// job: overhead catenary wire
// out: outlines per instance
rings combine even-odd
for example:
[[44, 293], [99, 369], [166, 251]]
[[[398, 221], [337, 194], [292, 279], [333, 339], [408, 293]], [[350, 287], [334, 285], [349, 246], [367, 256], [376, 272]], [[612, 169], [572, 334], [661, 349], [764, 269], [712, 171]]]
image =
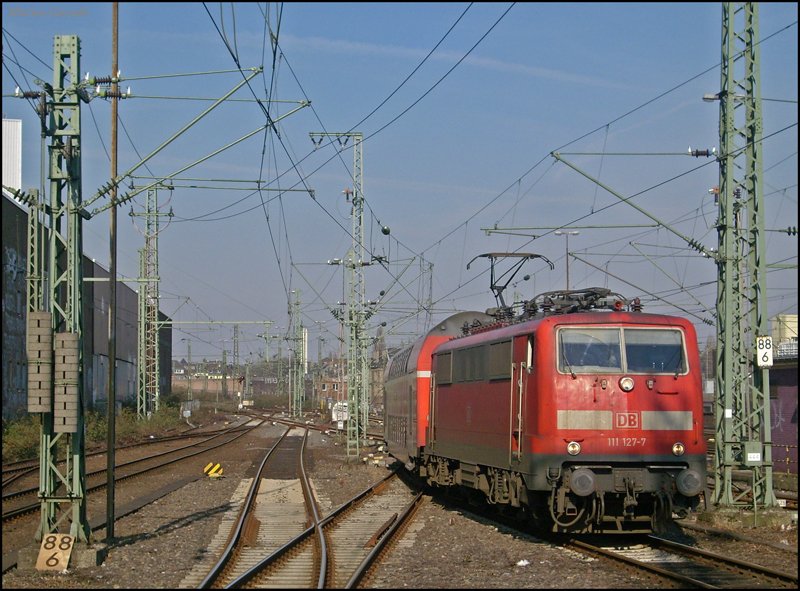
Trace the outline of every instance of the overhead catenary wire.
[[[386, 124], [384, 125], [376, 131], [365, 137], [365, 140], [370, 137], [372, 137], [386, 129], [390, 125], [394, 123], [401, 117], [407, 113], [412, 108], [415, 106], [430, 93], [434, 89], [458, 67], [468, 56], [488, 35], [499, 23], [508, 13], [515, 3], [512, 3], [503, 13], [480, 38], [457, 62], [454, 66], [449, 69], [444, 75], [440, 77], [438, 81], [426, 91], [408, 107]], [[315, 199], [314, 202], [338, 225], [339, 225], [342, 230], [349, 235], [349, 230], [346, 228], [337, 220], [330, 213], [319, 201]], [[324, 166], [332, 159], [336, 157], [342, 158], [338, 153], [336, 153], [311, 173], [307, 178], [309, 177], [319, 170]], [[296, 76], [288, 60], [285, 60], [285, 55], [284, 58], [285, 61], [296, 81], [302, 90], [302, 86]], [[295, 162], [290, 158], [293, 168], [297, 168], [298, 164], [300, 163], [308, 157], [308, 155], [302, 159], [298, 162]], [[297, 184], [302, 183], [305, 187], [305, 181], [303, 176], [299, 175], [301, 180], [292, 187], [297, 186]], [[313, 106], [311, 108], [322, 126], [322, 123]], [[280, 46], [276, 38], [275, 42], [275, 46], [279, 48]], [[457, 23], [466, 12], [465, 10], [456, 22]], [[304, 95], [307, 101], [309, 97], [303, 92]], [[414, 251], [406, 246], [403, 247], [407, 248], [410, 252]], [[453, 27], [451, 26], [446, 35], [451, 31]], [[441, 40], [434, 48], [438, 47], [441, 43]], [[229, 46], [228, 45], [228, 50], [233, 55]], [[395, 238], [394, 238], [399, 244], [403, 244]], [[239, 212], [244, 213], [251, 210], [245, 210], [245, 212]], [[218, 32], [221, 34], [218, 27], [217, 28]], [[373, 112], [377, 110], [377, 108], [372, 110]], [[276, 180], [280, 178], [280, 174], [276, 179]], [[373, 252], [368, 252], [372, 256]], [[367, 119], [365, 117], [362, 121]], [[278, 198], [277, 196], [272, 199]], [[369, 116], [373, 113], [371, 113], [367, 116]], [[432, 53], [433, 49], [429, 54]], [[206, 9], [208, 13], [208, 9], [206, 8]], [[416, 71], [417, 67], [414, 71]], [[385, 102], [380, 104], [384, 104]], [[263, 104], [262, 109], [263, 111]], [[216, 22], [215, 25], [216, 28]], [[252, 87], [251, 90], [252, 93]], [[324, 124], [323, 127], [324, 130]]]
[[[563, 224], [562, 227], [570, 226], [596, 214], [633, 199], [664, 185], [714, 163], [714, 161], [710, 161], [673, 176], [632, 194], [620, 201], [616, 201], [592, 213], [585, 214]], [[785, 127], [770, 134], [765, 135], [759, 140], [763, 143], [767, 139], [785, 132], [797, 126], [796, 122]], [[477, 279], [480, 275], [461, 283], [442, 297], [448, 297], [465, 285]], [[536, 239], [551, 233], [552, 230], [542, 235], [527, 241], [514, 252], [520, 251]], [[748, 146], [741, 146], [737, 151], [745, 150]]]
[[[229, 45], [233, 48], [233, 51], [237, 58], [240, 57], [239, 50], [240, 48], [237, 47], [237, 42], [235, 30], [232, 37], [230, 30], [231, 21], [229, 20], [227, 10], [225, 16], [225, 24], [222, 28], [225, 34], [224, 36]], [[521, 187], [523, 177], [519, 177], [512, 185], [514, 186], [517, 191], [517, 196], [516, 203], [518, 203], [521, 197], [524, 197], [528, 193], [527, 191], [519, 192], [520, 188], [524, 189], [524, 187]], [[260, 205], [265, 211], [265, 216], [268, 220], [270, 212], [266, 209], [269, 203], [272, 199], [276, 199], [280, 200], [284, 194], [282, 191], [277, 197], [270, 196], [270, 199], [265, 199]], [[277, 60], [277, 44], [272, 53], [273, 60]], [[231, 14], [234, 18], [234, 22], [236, 16], [234, 12], [235, 8], [231, 6]], [[369, 243], [370, 251], [374, 251], [374, 246]], [[219, 20], [222, 21], [222, 8], [220, 8], [220, 16]], [[606, 134], [608, 134], [608, 124], [606, 124]], [[430, 254], [425, 251], [422, 251], [426, 256]], [[390, 240], [394, 241], [396, 237], [392, 236]], [[269, 5], [264, 5], [268, 8], [272, 6], [271, 4]], [[265, 81], [267, 77], [266, 75], [262, 77]], [[267, 134], [266, 131], [264, 136], [266, 141]], [[281, 8], [282, 9], [283, 4], [278, 4]], [[273, 218], [277, 215], [273, 212]], [[399, 240], [396, 244], [402, 244]], [[281, 257], [285, 254], [281, 251]], [[266, 58], [269, 59], [269, 55], [267, 54]], [[341, 158], [340, 154], [335, 155]], [[225, 26], [229, 27], [226, 31]], [[597, 192], [597, 188], [595, 188], [595, 193]], [[377, 218], [372, 211], [373, 216]], [[284, 184], [279, 182], [278, 185]], [[261, 9], [261, 5], [259, 5], [259, 9]], [[241, 17], [239, 20], [241, 25]], [[709, 224], [705, 224], [707, 228]], [[266, 102], [265, 105], [270, 103]], [[275, 75], [273, 70], [273, 76]], [[408, 250], [411, 251], [410, 247]], [[275, 164], [277, 165], [277, 161]], [[288, 235], [287, 240], [288, 242]], [[266, 41], [266, 35], [265, 38]]]
[[[477, 43], [473, 45], [473, 46], [465, 56], [461, 58], [456, 65], [451, 68], [443, 77], [441, 77], [437, 83], [427, 91], [409, 107], [404, 110], [401, 114], [396, 117], [391, 121], [380, 129], [377, 131], [381, 131], [399, 119], [399, 117], [406, 113], [421, 100], [428, 94], [445, 78], [462, 62], [471, 51], [475, 49], [475, 48], [502, 19], [508, 12], [513, 4], [503, 13], [503, 14], [492, 26], [481, 38]], [[321, 207], [326, 214], [349, 235], [349, 231], [337, 220], [330, 213], [319, 201], [315, 199], [315, 203], [320, 207]], [[326, 164], [332, 159], [337, 156], [340, 158], [342, 157], [337, 153], [335, 154], [324, 163], [313, 172], [315, 172], [321, 168]], [[295, 78], [295, 79], [302, 90], [302, 86], [294, 73], [287, 59], [286, 63]], [[312, 105], [312, 112], [314, 112], [324, 129], [324, 126], [316, 113], [316, 112]], [[303, 93], [307, 100], [308, 98], [304, 91]], [[369, 253], [372, 257], [372, 252], [368, 250]], [[276, 46], [280, 46], [279, 45], [276, 40]], [[370, 135], [375, 135], [376, 132]], [[384, 265], [385, 269], [387, 267]], [[293, 165], [295, 164], [293, 161]]]
[[[720, 61], [713, 65], [677, 84], [611, 120], [550, 151], [557, 152], [603, 129], [608, 129], [610, 125], [616, 123], [674, 92], [715, 69], [720, 66]], [[549, 157], [545, 155], [510, 184], [500, 193], [487, 203], [482, 206], [464, 222], [460, 223], [430, 246], [420, 251], [424, 253], [434, 246], [440, 244], [494, 202], [510, 190], [513, 186], [526, 177]], [[761, 39], [759, 43], [765, 42], [797, 25], [797, 20]], [[464, 285], [459, 283], [457, 287], [444, 295], [445, 299]], [[568, 226], [589, 216], [583, 216], [575, 220], [561, 225]], [[796, 123], [776, 132], [781, 133], [795, 126]], [[517, 250], [524, 248], [532, 241], [528, 241]], [[680, 178], [682, 174], [674, 177], [667, 182]], [[607, 206], [593, 213], [598, 213], [611, 206]], [[466, 282], [468, 283], [482, 275], [482, 274]], [[612, 206], [618, 204], [613, 202]], [[646, 190], [651, 190], [654, 186]]]

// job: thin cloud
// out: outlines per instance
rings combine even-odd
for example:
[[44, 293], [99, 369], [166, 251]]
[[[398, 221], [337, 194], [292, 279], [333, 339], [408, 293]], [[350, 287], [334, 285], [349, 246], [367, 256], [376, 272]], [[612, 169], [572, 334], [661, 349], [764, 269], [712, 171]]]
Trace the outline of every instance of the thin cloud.
[[[353, 55], [377, 55], [420, 60], [428, 54], [427, 50], [392, 45], [374, 44], [319, 37], [301, 37], [283, 34], [281, 38], [283, 46], [306, 50]], [[479, 68], [499, 72], [517, 74], [525, 76], [598, 87], [628, 90], [633, 89], [630, 85], [613, 83], [605, 79], [545, 68], [481, 57], [469, 56], [462, 63]], [[454, 64], [462, 57], [463, 53], [444, 51], [432, 55], [431, 59]]]

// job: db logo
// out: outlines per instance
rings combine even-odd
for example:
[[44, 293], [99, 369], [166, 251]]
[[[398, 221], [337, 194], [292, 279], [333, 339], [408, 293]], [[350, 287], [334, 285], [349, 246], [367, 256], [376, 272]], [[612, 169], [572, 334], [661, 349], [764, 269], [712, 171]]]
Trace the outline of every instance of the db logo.
[[615, 413], [615, 428], [627, 428], [631, 429], [640, 427], [640, 420], [638, 412], [628, 412], [624, 413]]

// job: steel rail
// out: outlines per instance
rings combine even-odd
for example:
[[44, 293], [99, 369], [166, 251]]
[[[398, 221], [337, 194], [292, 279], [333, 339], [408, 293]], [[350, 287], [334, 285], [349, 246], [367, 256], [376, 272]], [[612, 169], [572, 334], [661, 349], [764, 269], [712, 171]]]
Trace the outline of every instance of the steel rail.
[[[247, 434], [258, 426], [258, 424], [243, 431], [231, 439], [180, 457], [140, 470], [114, 478], [116, 483], [133, 478], [145, 473], [160, 469], [171, 464], [184, 460], [228, 444]], [[25, 514], [33, 512], [40, 508], [41, 504], [37, 502], [19, 508], [3, 512], [2, 517], [3, 522], [9, 521]], [[207, 440], [190, 446], [151, 456], [123, 464], [125, 466], [141, 461], [154, 458], [167, 453], [172, 453], [207, 442]], [[107, 484], [106, 482], [86, 488], [86, 494], [94, 493], [106, 488]], [[237, 427], [228, 431], [228, 434], [241, 430], [241, 427]], [[91, 473], [95, 475], [105, 472], [101, 470]], [[227, 433], [214, 436], [214, 438], [221, 437]]]
[[[349, 513], [388, 485], [389, 481], [399, 478], [396, 469], [380, 481], [368, 487], [341, 505], [320, 521], [312, 525], [256, 564], [247, 571], [227, 584], [225, 588], [240, 588], [252, 585], [262, 572], [292, 554], [316, 532], [324, 531], [337, 521], [342, 519]], [[356, 567], [350, 577], [348, 584], [350, 588], [363, 578], [393, 537], [405, 527], [424, 497], [420, 491], [399, 516], [395, 513], [395, 518], [390, 527], [380, 529], [376, 535], [376, 545]], [[337, 586], [331, 578], [331, 569], [329, 568], [324, 577], [321, 572], [317, 584], [317, 588], [333, 588]], [[331, 554], [325, 550], [323, 564]]]
[[243, 533], [245, 521], [255, 503], [255, 499], [260, 485], [261, 477], [270, 458], [277, 448], [286, 438], [291, 429], [289, 426], [276, 442], [263, 459], [252, 482], [245, 500], [239, 512], [236, 523], [230, 534], [224, 551], [219, 559], [200, 584], [198, 588], [205, 589], [211, 588], [216, 581], [222, 576], [224, 570], [235, 556], [235, 552]]

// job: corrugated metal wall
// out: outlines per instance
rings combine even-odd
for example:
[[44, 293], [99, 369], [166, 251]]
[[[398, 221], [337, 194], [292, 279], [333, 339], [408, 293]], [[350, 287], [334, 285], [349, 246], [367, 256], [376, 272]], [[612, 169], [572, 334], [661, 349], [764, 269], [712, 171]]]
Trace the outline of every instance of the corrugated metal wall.
[[2, 133], [3, 148], [2, 153], [2, 184], [18, 190], [21, 189], [21, 163], [22, 121], [17, 119], [7, 119], [3, 118]]
[[[4, 419], [14, 418], [27, 412], [27, 367], [25, 347], [26, 297], [26, 254], [27, 212], [4, 195], [2, 205], [3, 282], [2, 339], [2, 410]], [[86, 406], [91, 409], [104, 410], [106, 405], [108, 369], [108, 317], [109, 285], [108, 281], [91, 281], [84, 285], [84, 378]], [[117, 402], [135, 406], [136, 394], [137, 320], [138, 316], [137, 293], [125, 284], [117, 283], [117, 374]], [[161, 361], [161, 396], [171, 393], [171, 328], [167, 327], [160, 333]], [[84, 256], [84, 277], [109, 278], [108, 270]]]
[[[2, 306], [2, 398], [4, 419], [17, 413], [20, 408], [25, 410], [27, 403], [27, 363], [25, 354], [26, 344], [26, 286], [25, 282], [26, 266], [26, 222], [27, 214], [3, 196], [2, 209], [2, 240], [3, 272]], [[5, 412], [8, 406], [9, 413]]]

